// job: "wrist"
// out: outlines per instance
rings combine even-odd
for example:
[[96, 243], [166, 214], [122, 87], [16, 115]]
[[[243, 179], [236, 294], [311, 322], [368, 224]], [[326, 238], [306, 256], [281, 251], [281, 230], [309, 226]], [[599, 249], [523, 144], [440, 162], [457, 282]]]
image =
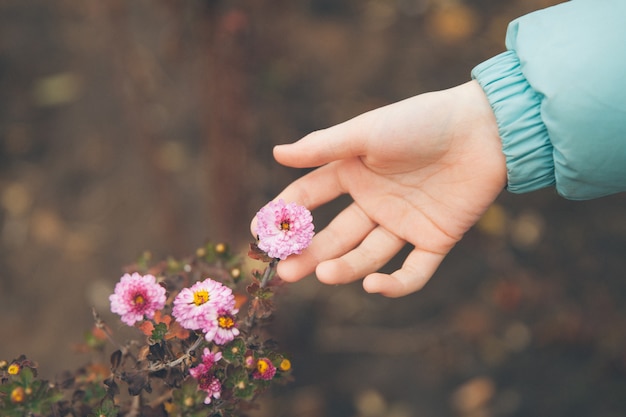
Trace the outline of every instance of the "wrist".
[[458, 127], [457, 131], [465, 143], [465, 151], [480, 161], [479, 166], [483, 167], [490, 175], [489, 180], [503, 189], [507, 183], [507, 166], [497, 121], [491, 105], [483, 89], [477, 81], [473, 80], [456, 87], [458, 91], [457, 104]]

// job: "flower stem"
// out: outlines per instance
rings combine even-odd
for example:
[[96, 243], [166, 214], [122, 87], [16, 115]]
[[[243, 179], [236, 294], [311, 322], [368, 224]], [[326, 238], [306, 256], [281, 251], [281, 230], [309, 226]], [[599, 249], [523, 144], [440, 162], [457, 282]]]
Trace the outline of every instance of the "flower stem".
[[187, 349], [185, 354], [179, 357], [175, 360], [170, 362], [155, 364], [149, 367], [148, 370], [150, 372], [155, 372], [165, 368], [171, 368], [176, 366], [188, 359], [191, 355], [191, 352], [198, 348], [198, 346], [202, 343], [203, 339], [202, 337], [198, 337], [191, 346]]
[[260, 288], [264, 288], [274, 275], [276, 271], [276, 267], [279, 260], [279, 259], [275, 258], [270, 261], [268, 266], [265, 270], [262, 278], [260, 284]]

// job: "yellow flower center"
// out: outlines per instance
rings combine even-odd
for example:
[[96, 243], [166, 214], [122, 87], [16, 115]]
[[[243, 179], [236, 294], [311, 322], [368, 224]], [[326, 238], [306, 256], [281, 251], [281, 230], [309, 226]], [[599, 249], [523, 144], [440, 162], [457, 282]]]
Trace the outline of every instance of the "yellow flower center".
[[226, 329], [230, 329], [234, 326], [235, 322], [234, 321], [230, 316], [222, 316], [218, 317], [218, 324], [220, 328]]
[[281, 222], [281, 230], [285, 231], [289, 231], [290, 229], [290, 222], [289, 222], [285, 220]]
[[136, 305], [142, 305], [145, 303], [145, 299], [142, 294], [136, 294], [133, 299], [133, 303]]
[[9, 366], [7, 372], [11, 375], [16, 375], [18, 374], [20, 370], [20, 366], [18, 364], [14, 363]]
[[269, 368], [269, 364], [264, 360], [259, 360], [257, 363], [257, 369], [260, 374], [264, 374], [268, 369]]
[[209, 301], [209, 295], [208, 291], [202, 289], [195, 292], [194, 293], [194, 299], [193, 301], [196, 306], [199, 306]]

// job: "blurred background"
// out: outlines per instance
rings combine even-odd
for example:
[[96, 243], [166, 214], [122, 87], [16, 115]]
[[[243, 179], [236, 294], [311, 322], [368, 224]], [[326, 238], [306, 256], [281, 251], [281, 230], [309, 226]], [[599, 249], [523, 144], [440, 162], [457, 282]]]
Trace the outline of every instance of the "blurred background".
[[[119, 322], [108, 312], [108, 298], [124, 267], [147, 249], [157, 258], [190, 254], [207, 240], [226, 241], [243, 252], [250, 239], [248, 224], [257, 209], [304, 171], [283, 168], [271, 159], [272, 145], [293, 141], [307, 133], [345, 120], [357, 114], [419, 93], [451, 87], [468, 80], [471, 67], [503, 50], [507, 22], [528, 12], [559, 3], [555, 0], [184, 0], [60, 0], [0, 1], [0, 358], [9, 360], [22, 353], [39, 362], [41, 374], [51, 379], [64, 369], [74, 369], [89, 359], [71, 349], [92, 325], [92, 305], [112, 324]], [[423, 291], [394, 301], [364, 293], [359, 284], [328, 288], [312, 278], [290, 285], [281, 299], [273, 334], [293, 359], [295, 382], [266, 396], [255, 416], [415, 417], [420, 416], [623, 416], [626, 411], [626, 220], [623, 194], [586, 202], [568, 202], [548, 190], [520, 196], [505, 193], [455, 249]], [[348, 201], [344, 198], [313, 213], [319, 230]]]

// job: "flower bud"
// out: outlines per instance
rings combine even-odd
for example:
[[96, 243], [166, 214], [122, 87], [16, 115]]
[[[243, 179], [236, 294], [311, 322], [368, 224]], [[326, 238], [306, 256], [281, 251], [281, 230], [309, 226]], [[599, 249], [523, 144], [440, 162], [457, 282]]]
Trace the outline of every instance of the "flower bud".
[[12, 403], [21, 403], [24, 401], [25, 397], [25, 392], [23, 387], [19, 386], [12, 390], [10, 397]]
[[226, 252], [228, 248], [226, 244], [222, 243], [219, 243], [215, 245], [215, 249], [216, 253], [221, 254], [227, 253]]
[[249, 369], [254, 369], [256, 366], [256, 361], [254, 357], [252, 356], [247, 356], [245, 359], [245, 367]]
[[283, 371], [285, 372], [290, 370], [291, 368], [291, 362], [287, 359], [283, 359], [280, 363], [279, 367], [281, 371]]

